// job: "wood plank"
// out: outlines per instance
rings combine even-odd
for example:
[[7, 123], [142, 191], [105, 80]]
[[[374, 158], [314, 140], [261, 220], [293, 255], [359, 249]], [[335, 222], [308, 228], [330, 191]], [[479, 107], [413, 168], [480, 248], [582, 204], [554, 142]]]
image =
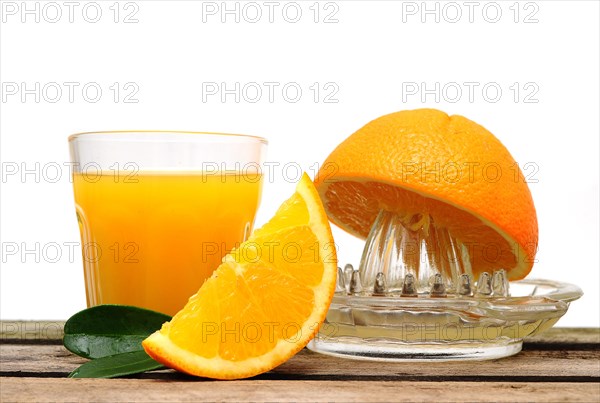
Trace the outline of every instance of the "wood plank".
[[32, 345], [28, 344], [24, 345], [0, 344], [0, 376], [6, 373], [12, 373], [21, 372], [25, 373], [36, 372], [42, 374], [54, 374], [57, 376], [65, 376], [87, 360], [76, 355], [68, 351], [61, 345]]
[[568, 344], [572, 345], [583, 344], [600, 344], [600, 328], [562, 328], [558, 327], [556, 328], [552, 328], [538, 335], [525, 339], [525, 344]]
[[[27, 340], [31, 341], [40, 340], [53, 340], [58, 341], [62, 340], [64, 321], [0, 321], [0, 342], [7, 343], [13, 343], [22, 340]], [[554, 344], [558, 343], [579, 344], [600, 344], [600, 328], [552, 328], [536, 336], [526, 339], [526, 343], [543, 344]]]
[[450, 401], [539, 402], [555, 401], [588, 402], [600, 400], [600, 384], [560, 383], [511, 383], [507, 382], [489, 383], [463, 382], [372, 382], [350, 381], [346, 382], [324, 381], [271, 381], [257, 380], [235, 381], [174, 381], [127, 379], [110, 380], [96, 379], [57, 379], [3, 378], [0, 390], [0, 401], [38, 402], [61, 401], [102, 402], [141, 401], [145, 402], [164, 401], [221, 401], [225, 400], [248, 401], [344, 401], [348, 402], [407, 401], [415, 402], [428, 401]]
[[63, 329], [65, 321], [0, 321], [0, 342], [9, 342], [17, 340], [27, 340], [31, 341], [52, 340], [59, 341], [64, 337]]
[[[476, 377], [481, 380], [496, 380], [501, 377], [542, 381], [545, 376], [567, 381], [570, 376], [579, 381], [600, 380], [600, 349], [587, 351], [567, 350], [526, 350], [515, 356], [503, 359], [477, 362], [431, 363], [387, 363], [351, 360], [317, 354], [305, 349], [288, 361], [261, 378], [275, 379], [360, 379], [364, 378], [381, 379], [426, 380], [432, 379], [465, 380]], [[28, 345], [2, 344], [0, 348], [0, 375], [9, 376], [17, 376], [21, 375], [46, 377], [50, 376], [63, 377], [87, 360], [70, 353], [60, 345]], [[171, 372], [164, 372], [160, 376], [167, 379], [174, 379], [178, 376]], [[159, 376], [153, 373], [144, 376]]]

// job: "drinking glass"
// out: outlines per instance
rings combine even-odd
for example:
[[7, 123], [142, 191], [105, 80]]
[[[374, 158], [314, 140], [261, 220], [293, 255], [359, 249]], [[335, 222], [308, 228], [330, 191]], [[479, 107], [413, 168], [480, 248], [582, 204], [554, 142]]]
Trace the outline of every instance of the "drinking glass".
[[100, 304], [121, 304], [139, 306], [172, 315], [179, 311], [218, 266], [226, 253], [249, 236], [260, 200], [263, 180], [261, 168], [268, 143], [261, 137], [215, 133], [151, 131], [125, 131], [121, 132], [100, 132], [76, 134], [69, 137], [77, 218], [80, 230], [87, 301], [88, 307]]

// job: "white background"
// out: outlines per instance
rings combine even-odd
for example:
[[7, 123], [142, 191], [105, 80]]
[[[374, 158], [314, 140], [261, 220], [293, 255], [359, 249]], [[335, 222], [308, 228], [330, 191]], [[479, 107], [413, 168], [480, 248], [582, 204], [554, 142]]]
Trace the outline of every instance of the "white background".
[[[270, 20], [268, 4], [238, 2], [239, 22], [234, 14], [221, 16], [222, 2], [164, 1], [108, 2], [77, 2], [71, 17], [64, 2], [25, 2], [33, 14], [23, 14], [23, 3], [2, 1], [0, 78], [3, 85], [0, 126], [2, 171], [1, 218], [2, 253], [0, 312], [2, 319], [64, 319], [86, 306], [80, 251], [71, 258], [65, 242], [79, 242], [71, 184], [65, 164], [68, 160], [67, 135], [82, 131], [132, 129], [164, 129], [246, 133], [267, 137], [270, 142], [268, 160], [282, 164], [266, 182], [256, 225], [264, 223], [293, 189], [294, 169], [282, 170], [283, 163], [298, 164], [313, 176], [310, 166], [321, 162], [338, 143], [370, 120], [396, 110], [430, 107], [468, 116], [493, 132], [507, 147], [522, 167], [528, 162], [534, 183], [530, 183], [539, 219], [540, 236], [538, 260], [530, 276], [577, 283], [586, 295], [572, 305], [560, 326], [599, 326], [599, 3], [595, 1], [477, 2], [472, 10], [464, 3], [427, 2], [427, 8], [439, 13], [423, 14], [422, 2], [367, 1], [307, 2], [277, 2]], [[272, 102], [264, 85], [262, 98], [252, 104], [253, 92], [224, 98], [202, 92], [212, 83], [223, 83], [229, 88], [250, 83], [278, 82]], [[334, 228], [341, 263], [358, 263], [363, 243]], [[286, 83], [302, 88], [302, 97], [295, 103], [291, 89], [286, 100], [281, 91]], [[96, 103], [93, 88], [83, 95], [82, 88], [88, 84], [102, 88], [102, 95]], [[415, 88], [435, 89], [439, 85], [439, 93], [413, 94]], [[34, 93], [22, 97], [22, 90], [33, 89], [40, 83], [39, 101]], [[61, 245], [61, 258], [56, 261], [55, 244]], [[137, 87], [136, 94], [127, 103], [124, 97]], [[35, 249], [38, 244], [39, 253], [22, 254], [24, 249]], [[20, 250], [15, 254], [5, 253], [16, 244]], [[476, 83], [472, 95], [464, 83]], [[253, 24], [258, 8], [263, 17]], [[56, 164], [64, 167], [57, 180]], [[314, 82], [321, 88], [315, 100]], [[71, 100], [67, 84], [75, 89]], [[62, 88], [62, 97], [57, 96], [56, 85]], [[295, 22], [298, 7], [303, 15]], [[103, 11], [96, 23], [96, 9]], [[324, 96], [337, 90], [328, 101]]]

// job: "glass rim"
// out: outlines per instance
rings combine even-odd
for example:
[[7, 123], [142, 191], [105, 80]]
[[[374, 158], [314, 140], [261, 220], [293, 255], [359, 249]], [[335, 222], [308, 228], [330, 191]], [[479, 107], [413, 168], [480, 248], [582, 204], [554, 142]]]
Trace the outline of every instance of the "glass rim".
[[231, 133], [200, 131], [189, 131], [167, 130], [113, 130], [111, 131], [97, 131], [81, 132], [73, 134], [68, 137], [69, 142], [82, 138], [99, 136], [106, 137], [111, 137], [120, 134], [170, 134], [174, 135], [178, 134], [183, 135], [196, 135], [200, 136], [204, 135], [215, 136], [247, 138], [245, 139], [254, 140], [268, 146], [268, 140], [263, 137], [252, 135]]

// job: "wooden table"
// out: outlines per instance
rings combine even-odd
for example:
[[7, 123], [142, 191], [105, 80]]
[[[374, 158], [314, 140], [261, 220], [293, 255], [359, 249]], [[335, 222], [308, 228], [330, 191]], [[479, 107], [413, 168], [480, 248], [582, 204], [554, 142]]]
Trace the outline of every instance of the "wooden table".
[[66, 375], [86, 360], [72, 354], [61, 346], [62, 322], [6, 322], [1, 322], [0, 345], [0, 402], [23, 401], [161, 401], [287, 401], [494, 401], [499, 402], [530, 401], [565, 401], [600, 402], [600, 329], [587, 329], [555, 328], [527, 341], [522, 352], [515, 356], [499, 360], [476, 362], [432, 363], [388, 363], [348, 360], [316, 354], [305, 349], [290, 360], [274, 370], [251, 379], [235, 381], [216, 381], [192, 377], [169, 370], [157, 371], [123, 379], [67, 379]]

